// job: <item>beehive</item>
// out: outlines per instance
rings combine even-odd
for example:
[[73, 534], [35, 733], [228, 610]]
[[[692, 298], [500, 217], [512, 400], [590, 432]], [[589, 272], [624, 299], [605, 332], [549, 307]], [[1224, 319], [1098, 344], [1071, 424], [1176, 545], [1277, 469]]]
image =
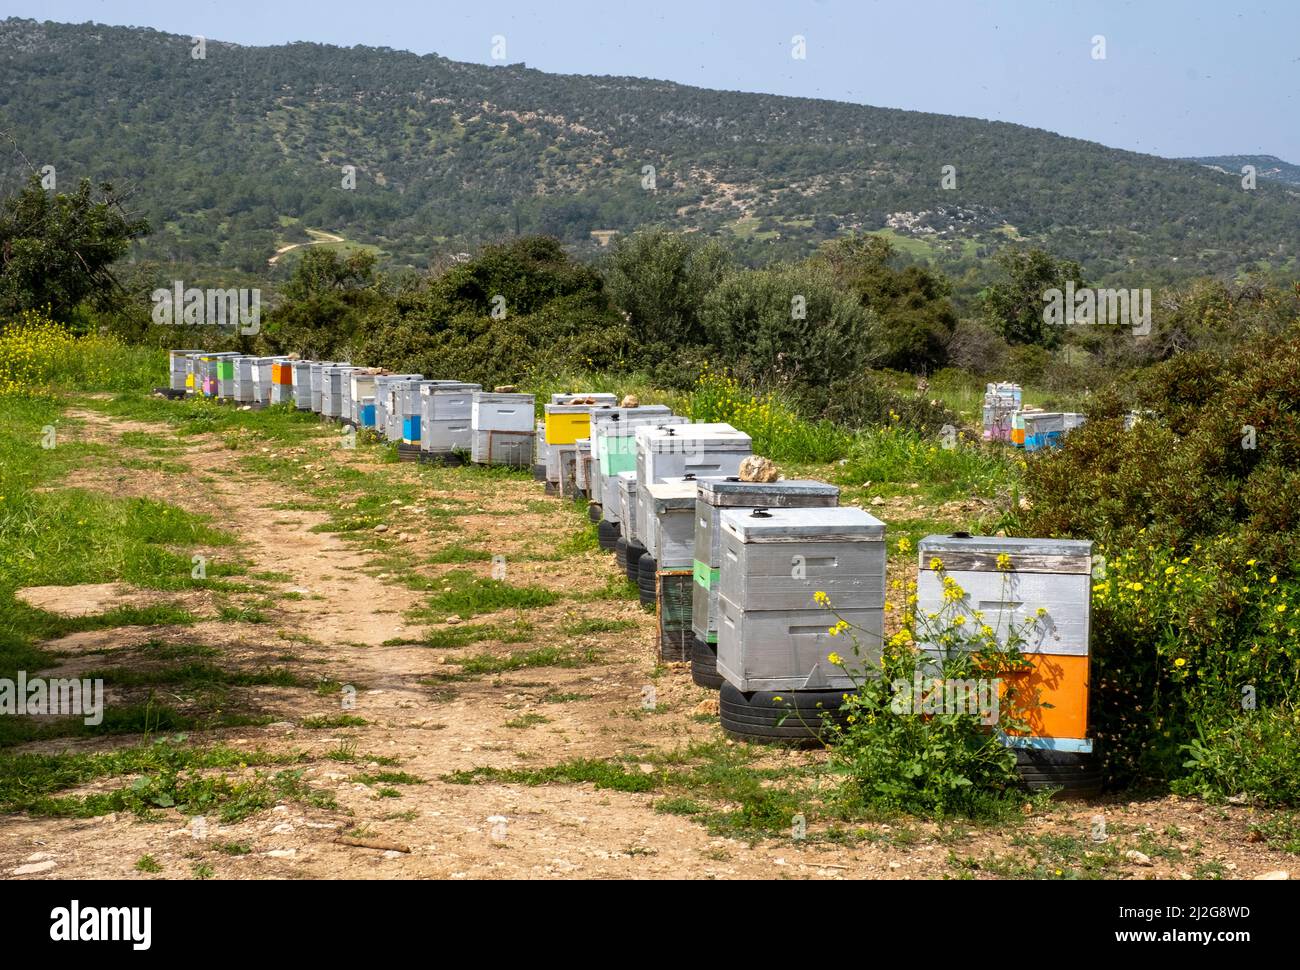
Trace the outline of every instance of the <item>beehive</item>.
[[325, 368], [337, 366], [338, 362], [330, 362], [314, 361], [309, 364], [311, 402], [310, 409], [317, 414], [321, 413], [322, 405], [323, 372]]
[[[1006, 739], [1013, 746], [1076, 752], [1091, 751], [1087, 730], [1089, 679], [1092, 542], [1080, 540], [931, 535], [918, 543], [919, 563], [917, 607], [920, 616], [939, 614], [936, 633], [950, 625], [958, 614], [993, 629], [1002, 645], [1014, 636], [1033, 669], [1022, 674], [1002, 675], [1028, 703], [1017, 712], [1032, 726], [1027, 736]], [[917, 644], [938, 664], [939, 656], [926, 625], [921, 627]], [[945, 603], [943, 577], [952, 579], [965, 594], [958, 602]], [[939, 672], [932, 663], [927, 672], [936, 676]]]
[[717, 600], [721, 550], [720, 517], [724, 510], [751, 510], [756, 507], [777, 508], [832, 507], [838, 505], [839, 489], [835, 486], [812, 480], [786, 480], [770, 483], [741, 482], [733, 476], [725, 479], [705, 479], [699, 486], [695, 510], [693, 562], [693, 599], [692, 620], [694, 633], [707, 643], [717, 643]]
[[321, 390], [320, 413], [323, 417], [337, 419], [343, 417], [343, 390], [351, 368], [345, 365], [334, 364], [322, 367], [321, 376]]
[[216, 395], [219, 399], [230, 400], [234, 398], [234, 361], [238, 354], [233, 353], [217, 354], [217, 390]]
[[983, 439], [989, 440], [1011, 441], [1012, 416], [1022, 405], [1022, 389], [1018, 384], [1006, 382], [987, 383], [983, 404]]
[[544, 407], [545, 437], [548, 445], [572, 444], [579, 438], [590, 436], [590, 418], [593, 411], [612, 408], [616, 402], [616, 398], [612, 395], [579, 395], [569, 396], [583, 398], [592, 397], [597, 399], [598, 403], [588, 404], [547, 403]]
[[615, 408], [594, 412], [591, 419], [591, 432], [593, 465], [591, 498], [601, 502], [607, 521], [618, 522], [618, 500], [615, 478], [619, 472], [636, 470], [635, 428], [649, 424], [685, 424], [687, 419], [672, 414], [669, 408], [663, 405], [649, 405], [633, 408]]
[[660, 570], [687, 570], [692, 568], [695, 539], [695, 509], [700, 482], [692, 477], [651, 484], [647, 488], [650, 502], [643, 543], [649, 555], [653, 558]]
[[630, 543], [637, 541], [637, 483], [635, 471], [618, 473], [614, 478], [616, 488], [622, 539]]
[[253, 360], [252, 377], [252, 402], [264, 408], [270, 401], [270, 393], [272, 393], [272, 385], [273, 369], [276, 365], [286, 363], [284, 358], [257, 358]]
[[740, 462], [752, 453], [752, 442], [748, 435], [725, 423], [700, 423], [696, 424], [668, 424], [661, 426], [641, 426], [635, 430], [637, 479], [640, 489], [638, 496], [638, 519], [649, 514], [647, 494], [643, 487], [655, 482], [692, 475], [698, 479], [738, 475]]
[[477, 464], [500, 464], [526, 468], [532, 459], [534, 450], [535, 398], [532, 394], [487, 392], [479, 391], [473, 394], [471, 409], [471, 423], [472, 435], [471, 458]]
[[1043, 412], [1024, 412], [1024, 447], [1026, 451], [1036, 451], [1060, 446], [1062, 439], [1067, 432], [1083, 424], [1087, 416], [1077, 413]]
[[287, 404], [293, 402], [293, 361], [283, 357], [272, 358], [271, 384], [270, 388], [269, 403], [274, 404]]
[[[375, 378], [384, 373], [381, 368], [356, 367], [349, 373], [347, 398], [349, 404], [348, 417], [357, 428], [374, 428], [374, 418]], [[370, 423], [365, 423], [368, 416]], [[367, 404], [370, 410], [365, 411]]]
[[255, 375], [258, 358], [250, 356], [233, 357], [233, 386], [232, 397], [238, 404], [255, 404]]
[[375, 431], [381, 437], [394, 442], [400, 437], [400, 419], [396, 417], [400, 390], [396, 385], [411, 381], [424, 379], [422, 374], [385, 374], [376, 376], [374, 386], [375, 408]]
[[576, 442], [571, 444], [565, 444], [554, 446], [551, 451], [556, 457], [558, 472], [557, 482], [559, 495], [564, 498], [576, 498], [576, 471], [578, 453]]
[[293, 361], [292, 368], [293, 401], [297, 410], [306, 411], [312, 410], [312, 390], [311, 369], [315, 362], [306, 360]]
[[459, 451], [469, 453], [472, 448], [472, 414], [473, 394], [481, 390], [481, 385], [469, 383], [420, 385], [421, 432], [420, 449], [432, 455], [447, 455]]
[[[718, 605], [718, 672], [739, 690], [850, 689], [879, 660], [885, 599], [885, 563], [884, 524], [863, 510], [850, 507], [725, 510], [720, 517], [721, 551]], [[855, 655], [850, 635], [832, 636], [828, 630], [841, 618], [851, 624], [860, 650]], [[815, 593], [826, 592], [834, 612], [816, 603]], [[827, 659], [831, 652], [839, 653], [851, 674]]]
[[193, 389], [192, 374], [189, 363], [189, 355], [202, 352], [197, 350], [169, 350], [169, 388], [174, 391], [185, 391]]

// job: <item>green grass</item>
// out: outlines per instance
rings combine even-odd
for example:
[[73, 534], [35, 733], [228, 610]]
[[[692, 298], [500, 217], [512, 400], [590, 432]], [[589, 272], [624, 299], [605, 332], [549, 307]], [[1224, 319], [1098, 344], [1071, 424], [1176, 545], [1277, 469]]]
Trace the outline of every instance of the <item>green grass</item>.
[[163, 870], [161, 866], [151, 854], [144, 854], [135, 863], [134, 868], [139, 871], [154, 874], [159, 873]]
[[301, 723], [302, 727], [308, 729], [332, 729], [350, 727], [359, 727], [368, 725], [370, 722], [363, 718], [351, 715], [340, 714], [338, 715], [324, 715], [305, 718]]
[[431, 629], [418, 639], [399, 638], [385, 642], [385, 646], [409, 644], [416, 644], [433, 648], [453, 649], [476, 643], [495, 641], [505, 644], [527, 642], [534, 636], [534, 626], [526, 621], [519, 620], [506, 624], [459, 624]]
[[422, 618], [436, 620], [455, 615], [468, 619], [479, 614], [496, 612], [505, 609], [528, 609], [548, 606], [560, 600], [559, 594], [540, 586], [514, 586], [498, 580], [481, 578], [470, 572], [462, 570], [451, 570], [440, 577], [444, 588], [429, 597], [426, 609], [418, 612]]
[[460, 666], [462, 673], [466, 675], [496, 674], [524, 669], [543, 667], [578, 667], [595, 663], [600, 655], [592, 649], [576, 653], [568, 648], [544, 647], [531, 650], [514, 652], [505, 656], [482, 654], [452, 661]]

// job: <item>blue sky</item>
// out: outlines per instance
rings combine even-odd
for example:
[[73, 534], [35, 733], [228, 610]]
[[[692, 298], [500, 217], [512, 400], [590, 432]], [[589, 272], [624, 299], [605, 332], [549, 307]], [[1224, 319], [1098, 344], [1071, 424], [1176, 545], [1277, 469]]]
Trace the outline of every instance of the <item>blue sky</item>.
[[[1295, 0], [1233, 4], [1200, 0], [888, 0], [687, 1], [679, 0], [497, 0], [398, 2], [379, 0], [210, 0], [181, 4], [171, 0], [0, 0], [0, 16], [131, 25], [258, 45], [304, 40], [342, 45], [384, 46], [490, 64], [493, 35], [505, 36], [507, 60], [554, 72], [648, 76], [708, 87], [806, 96], [1015, 122], [1137, 151], [1169, 156], [1268, 153], [1300, 164], [1300, 6]], [[791, 57], [793, 36], [806, 37], [806, 59]], [[1095, 35], [1105, 37], [1106, 59], [1092, 57]]]

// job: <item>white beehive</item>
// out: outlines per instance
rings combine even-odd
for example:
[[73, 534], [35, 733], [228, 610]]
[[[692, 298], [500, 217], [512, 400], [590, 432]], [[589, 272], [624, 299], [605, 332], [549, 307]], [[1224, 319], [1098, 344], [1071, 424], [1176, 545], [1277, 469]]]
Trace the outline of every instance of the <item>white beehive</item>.
[[473, 394], [482, 389], [478, 383], [422, 385], [420, 389], [421, 421], [421, 450], [436, 455], [446, 455], [456, 451], [470, 452], [472, 447], [472, 414]]
[[[885, 597], [885, 561], [884, 524], [863, 510], [850, 507], [735, 510], [723, 512], [720, 523], [722, 542], [719, 590], [718, 673], [740, 690], [850, 689], [880, 658]], [[852, 625], [860, 650], [855, 656], [850, 635], [832, 636], [829, 631], [839, 617]], [[835, 612], [816, 603], [815, 593], [825, 591]], [[833, 652], [839, 653], [852, 675], [826, 658]]]
[[623, 471], [636, 471], [636, 428], [651, 424], [666, 425], [678, 425], [688, 423], [686, 418], [675, 415], [664, 405], [650, 405], [634, 408], [617, 408], [592, 413], [591, 425], [593, 460], [593, 498], [602, 503], [604, 519], [613, 522], [619, 522], [616, 476]]
[[323, 373], [326, 368], [338, 366], [340, 362], [333, 361], [327, 362], [312, 361], [309, 368], [311, 392], [311, 410], [316, 413], [321, 413], [322, 407]]
[[234, 357], [234, 375], [233, 398], [237, 403], [246, 404], [255, 404], [255, 392], [254, 383], [256, 363], [259, 358], [248, 356]]
[[692, 618], [693, 632], [707, 643], [717, 643], [717, 607], [719, 571], [721, 563], [721, 534], [719, 528], [722, 513], [727, 510], [751, 510], [758, 507], [781, 508], [835, 507], [838, 503], [839, 490], [836, 486], [813, 480], [784, 480], [770, 483], [742, 482], [735, 475], [724, 479], [704, 479], [699, 486], [695, 512], [693, 566], [694, 576]]
[[644, 485], [693, 474], [697, 479], [737, 475], [741, 461], [752, 453], [751, 437], [724, 422], [638, 427], [635, 432], [636, 467], [638, 486], [638, 519], [648, 514], [648, 493], [644, 493]]
[[471, 409], [471, 423], [473, 431], [532, 432], [535, 425], [535, 411], [534, 394], [485, 392], [474, 393]]
[[200, 353], [202, 352], [197, 350], [169, 350], [169, 386], [172, 391], [185, 391], [192, 388], [187, 384], [187, 376], [193, 372], [189, 368], [189, 355]]
[[[1028, 638], [1020, 646], [1021, 652], [1083, 657], [1089, 653], [1092, 541], [1002, 537], [931, 535], [918, 543], [920, 567], [917, 584], [917, 609], [923, 615], [953, 610], [943, 600], [943, 576], [951, 578], [966, 594], [958, 607], [963, 613], [983, 612], [983, 624], [992, 628], [1004, 645], [1011, 631]], [[1007, 568], [999, 568], [998, 556], [1007, 555]], [[1042, 618], [1036, 614], [1040, 608], [1047, 610]], [[938, 559], [941, 570], [932, 569]]]
[[618, 496], [619, 520], [621, 528], [621, 537], [629, 543], [638, 541], [637, 532], [637, 489], [636, 472], [620, 472], [615, 478]]
[[695, 508], [699, 483], [695, 478], [683, 478], [652, 484], [646, 487], [650, 500], [643, 544], [659, 570], [686, 570], [692, 567], [694, 543]]
[[348, 377], [350, 369], [347, 365], [337, 365], [322, 366], [321, 375], [321, 394], [320, 413], [325, 417], [337, 419], [343, 417], [343, 389]]
[[298, 360], [292, 364], [292, 379], [293, 399], [296, 409], [306, 411], [312, 410], [312, 383], [311, 374], [314, 361], [306, 360]]

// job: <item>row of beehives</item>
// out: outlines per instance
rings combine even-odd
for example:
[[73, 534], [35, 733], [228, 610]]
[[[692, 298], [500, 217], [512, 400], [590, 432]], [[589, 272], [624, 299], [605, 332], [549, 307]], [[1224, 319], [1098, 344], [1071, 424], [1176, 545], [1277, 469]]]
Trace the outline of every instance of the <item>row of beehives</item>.
[[[643, 602], [656, 604], [661, 659], [693, 661], [693, 673], [715, 665], [717, 675], [743, 692], [848, 689], [878, 660], [884, 631], [886, 552], [884, 524], [860, 508], [838, 506], [839, 488], [814, 480], [741, 481], [741, 463], [752, 454], [751, 438], [727, 424], [693, 424], [662, 406], [616, 407], [614, 395], [555, 395], [538, 427], [535, 476], [546, 479], [548, 490], [565, 497], [587, 496], [599, 518], [602, 547], [614, 548], [630, 579], [639, 579]], [[1065, 751], [1086, 751], [1091, 542], [960, 536], [929, 536], [919, 543], [918, 609], [924, 613], [949, 611], [941, 578], [948, 575], [967, 591], [957, 610], [976, 613], [1005, 640], [1012, 629], [1029, 638], [1023, 646], [1033, 668], [1022, 679], [1045, 705], [1031, 715], [1032, 739], [1016, 743]], [[841, 618], [853, 626], [854, 635], [837, 637], [829, 631]], [[999, 555], [1011, 556], [1012, 569], [999, 565]], [[817, 593], [825, 593], [832, 609], [818, 602]]]
[[1086, 415], [1073, 412], [1046, 412], [1038, 408], [1025, 408], [1022, 404], [1022, 388], [1018, 384], [1006, 382], [987, 383], [982, 410], [983, 439], [1003, 441], [1030, 451], [1036, 451], [1060, 446], [1063, 435], [1086, 422]]
[[360, 429], [368, 429], [398, 445], [402, 458], [457, 461], [468, 455], [475, 463], [528, 466], [533, 452], [534, 397], [529, 394], [486, 392], [478, 384], [449, 380], [427, 380], [418, 374], [393, 374], [378, 368], [356, 367], [346, 363], [183, 350], [171, 351], [171, 391], [225, 400], [255, 408], [284, 403]]

